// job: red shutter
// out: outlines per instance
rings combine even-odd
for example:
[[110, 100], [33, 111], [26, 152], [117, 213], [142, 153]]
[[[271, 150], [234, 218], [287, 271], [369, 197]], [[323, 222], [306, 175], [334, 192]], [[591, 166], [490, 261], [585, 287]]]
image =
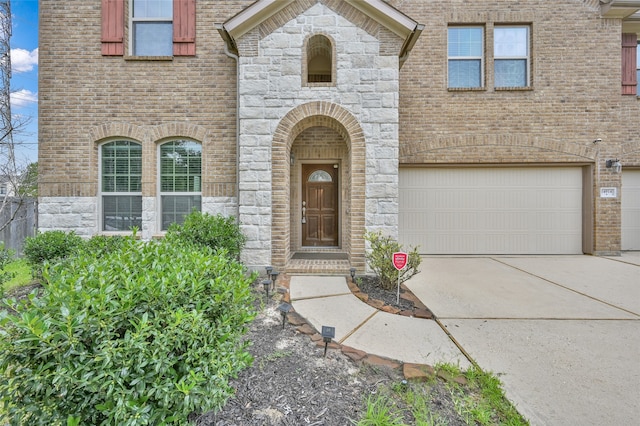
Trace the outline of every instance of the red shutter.
[[637, 54], [638, 38], [636, 33], [624, 33], [622, 36], [622, 95], [636, 95], [637, 94]]
[[124, 0], [102, 0], [102, 55], [119, 56], [124, 55]]
[[196, 0], [174, 0], [173, 41], [173, 52], [175, 56], [194, 56], [196, 53], [195, 38], [196, 40]]

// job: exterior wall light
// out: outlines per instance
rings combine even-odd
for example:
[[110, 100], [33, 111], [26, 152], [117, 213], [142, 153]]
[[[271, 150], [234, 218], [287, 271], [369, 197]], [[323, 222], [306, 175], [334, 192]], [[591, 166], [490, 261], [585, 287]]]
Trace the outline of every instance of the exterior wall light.
[[608, 159], [605, 164], [606, 168], [611, 169], [615, 173], [620, 173], [622, 169], [622, 165], [619, 159]]

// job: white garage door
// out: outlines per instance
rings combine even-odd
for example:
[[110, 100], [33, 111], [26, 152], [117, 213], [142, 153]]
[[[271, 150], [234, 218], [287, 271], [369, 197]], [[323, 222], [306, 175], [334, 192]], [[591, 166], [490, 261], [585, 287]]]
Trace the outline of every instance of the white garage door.
[[399, 239], [406, 249], [410, 246], [420, 246], [419, 251], [425, 254], [582, 254], [582, 170], [578, 167], [521, 167], [517, 168], [405, 168], [400, 170], [399, 195]]
[[640, 170], [623, 170], [622, 175], [622, 197], [621, 201], [622, 207], [622, 250], [640, 250]]

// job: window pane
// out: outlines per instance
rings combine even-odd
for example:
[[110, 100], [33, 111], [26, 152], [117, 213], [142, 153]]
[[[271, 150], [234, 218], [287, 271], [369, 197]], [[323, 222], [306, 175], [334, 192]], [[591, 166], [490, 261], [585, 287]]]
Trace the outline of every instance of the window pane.
[[195, 210], [201, 211], [201, 196], [175, 196], [165, 195], [161, 197], [162, 211], [162, 230], [167, 230], [172, 223], [182, 224], [185, 216]]
[[103, 145], [101, 153], [102, 155], [102, 192], [141, 192], [142, 163], [142, 154], [141, 145], [130, 141], [115, 141]]
[[448, 73], [449, 79], [449, 87], [454, 88], [470, 88], [481, 87], [481, 60], [450, 60], [449, 63]]
[[528, 28], [524, 27], [516, 27], [500, 28], [496, 27], [494, 33], [494, 57], [498, 58], [503, 57], [528, 57]]
[[173, 53], [173, 26], [171, 22], [134, 22], [134, 55], [141, 56], [171, 56]]
[[141, 228], [142, 220], [142, 196], [110, 196], [103, 196], [103, 231], [128, 231], [133, 227]]
[[194, 142], [181, 140], [183, 141], [173, 141], [162, 145], [160, 149], [161, 162], [160, 166], [161, 170], [161, 192], [201, 192], [201, 148], [200, 144]]
[[527, 82], [526, 73], [526, 60], [495, 60], [495, 87], [525, 87]]
[[448, 53], [450, 57], [468, 57], [472, 56], [477, 57], [482, 57], [483, 53], [482, 40], [483, 28], [449, 28], [448, 35]]
[[133, 5], [133, 14], [134, 18], [172, 18], [173, 14], [173, 0], [134, 0]]

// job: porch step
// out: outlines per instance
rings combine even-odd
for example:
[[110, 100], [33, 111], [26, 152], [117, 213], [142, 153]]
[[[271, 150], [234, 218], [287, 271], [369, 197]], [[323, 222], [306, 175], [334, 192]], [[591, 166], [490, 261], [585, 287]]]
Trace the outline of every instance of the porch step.
[[286, 269], [286, 273], [290, 275], [295, 274], [309, 274], [332, 275], [340, 275], [349, 276], [349, 271], [351, 266], [349, 260], [329, 259], [292, 259], [287, 262]]

